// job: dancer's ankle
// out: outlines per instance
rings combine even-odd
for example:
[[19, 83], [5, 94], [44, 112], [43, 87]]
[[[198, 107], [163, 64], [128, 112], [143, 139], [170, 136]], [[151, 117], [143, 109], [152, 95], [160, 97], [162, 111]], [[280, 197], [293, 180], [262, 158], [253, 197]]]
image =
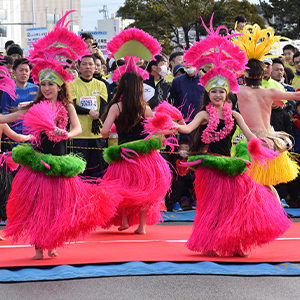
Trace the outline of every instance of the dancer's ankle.
[[35, 257], [34, 255], [33, 258], [35, 260], [40, 260], [44, 258], [43, 250], [39, 249], [34, 250], [36, 251]]

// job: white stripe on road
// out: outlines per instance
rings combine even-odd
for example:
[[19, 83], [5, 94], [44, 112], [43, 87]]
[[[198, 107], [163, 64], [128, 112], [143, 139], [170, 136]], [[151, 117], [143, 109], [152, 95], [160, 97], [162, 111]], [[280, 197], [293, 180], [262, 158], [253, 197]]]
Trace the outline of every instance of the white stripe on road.
[[[76, 242], [66, 243], [66, 245], [75, 244], [94, 243], [104, 243], [102, 244], [111, 243], [140, 243], [159, 242], [178, 243], [185, 243], [188, 241], [186, 240], [110, 240], [106, 241], [80, 241]], [[4, 246], [0, 246], [0, 250], [2, 248], [15, 248], [30, 247], [33, 245], [2, 245]], [[283, 241], [300, 240], [300, 238], [278, 238], [277, 241]]]

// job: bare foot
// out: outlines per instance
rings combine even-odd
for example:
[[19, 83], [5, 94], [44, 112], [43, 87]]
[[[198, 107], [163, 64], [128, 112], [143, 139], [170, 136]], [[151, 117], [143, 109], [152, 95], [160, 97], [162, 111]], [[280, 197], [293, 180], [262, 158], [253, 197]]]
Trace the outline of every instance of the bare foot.
[[34, 260], [40, 260], [44, 258], [43, 251], [44, 250], [39, 250], [41, 249], [37, 250], [36, 251], [36, 255], [34, 256], [33, 257]]
[[118, 231], [123, 231], [128, 229], [129, 227], [129, 225], [121, 225], [118, 229]]
[[246, 253], [241, 250], [236, 251], [233, 255], [233, 256], [238, 257], [249, 257], [249, 254]]
[[137, 229], [133, 232], [136, 234], [140, 234], [141, 235], [146, 234], [146, 231], [144, 230]]
[[51, 257], [57, 257], [58, 255], [55, 249], [51, 250], [53, 251], [49, 250], [48, 251], [48, 256]]
[[121, 225], [118, 229], [118, 231], [122, 231], [126, 230], [130, 227], [129, 225], [128, 218], [126, 214], [122, 213], [122, 221]]
[[0, 237], [0, 241], [4, 241], [5, 239], [5, 237], [4, 239], [1, 235]]

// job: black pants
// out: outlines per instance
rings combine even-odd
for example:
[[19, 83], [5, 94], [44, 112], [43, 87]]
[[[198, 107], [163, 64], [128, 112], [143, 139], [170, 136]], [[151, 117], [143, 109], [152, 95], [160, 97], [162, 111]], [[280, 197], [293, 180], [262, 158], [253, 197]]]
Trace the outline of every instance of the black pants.
[[[96, 139], [72, 139], [73, 149], [72, 149], [74, 153], [81, 154], [87, 163], [86, 168], [82, 176], [91, 177], [102, 177], [107, 166], [103, 158], [103, 150], [91, 149], [90, 148], [107, 148], [107, 143], [106, 139], [100, 138]], [[80, 146], [82, 149], [75, 148]]]

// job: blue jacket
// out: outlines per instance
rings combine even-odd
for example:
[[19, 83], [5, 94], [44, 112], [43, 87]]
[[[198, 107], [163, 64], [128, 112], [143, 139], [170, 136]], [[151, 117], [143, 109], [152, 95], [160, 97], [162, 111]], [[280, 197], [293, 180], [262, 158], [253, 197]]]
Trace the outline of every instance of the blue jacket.
[[180, 76], [173, 79], [172, 83], [171, 94], [170, 98], [174, 101], [173, 105], [178, 108], [183, 104], [184, 104], [181, 109], [184, 118], [188, 117], [188, 112], [194, 109], [194, 110], [191, 116], [191, 121], [200, 110], [202, 106], [202, 95], [205, 91], [204, 87], [200, 83], [200, 75], [198, 74], [192, 77], [186, 74]]
[[[37, 85], [27, 82], [27, 86], [23, 89], [16, 86], [16, 98], [14, 101], [5, 91], [4, 93], [3, 91], [1, 107], [3, 116], [4, 115], [8, 114], [14, 111], [15, 108], [20, 108], [26, 105], [27, 105], [34, 100], [36, 96], [39, 89]], [[23, 122], [21, 120], [14, 122], [11, 123], [11, 127], [16, 133], [21, 134], [22, 134], [23, 129], [23, 125], [22, 127]]]

